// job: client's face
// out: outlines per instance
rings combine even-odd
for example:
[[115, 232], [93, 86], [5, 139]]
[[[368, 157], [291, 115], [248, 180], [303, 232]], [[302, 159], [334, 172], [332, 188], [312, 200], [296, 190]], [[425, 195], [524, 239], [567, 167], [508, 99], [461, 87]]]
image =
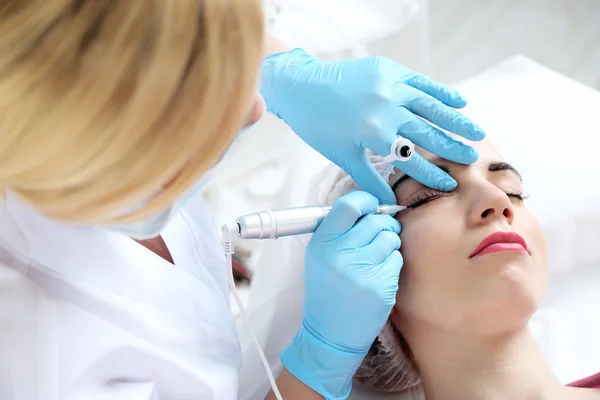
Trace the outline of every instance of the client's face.
[[412, 321], [470, 333], [497, 333], [525, 325], [539, 303], [545, 289], [547, 278], [547, 266], [545, 242], [542, 230], [537, 220], [528, 210], [523, 199], [523, 185], [519, 175], [488, 142], [471, 144], [480, 152], [480, 160], [469, 166], [451, 163], [423, 150], [419, 151], [425, 158], [447, 170], [459, 184], [455, 191], [448, 193], [437, 192], [427, 188], [398, 171], [390, 179], [400, 205], [411, 206], [397, 216], [403, 227], [401, 251], [405, 262], [401, 275], [395, 313], [391, 318], [400, 330]]

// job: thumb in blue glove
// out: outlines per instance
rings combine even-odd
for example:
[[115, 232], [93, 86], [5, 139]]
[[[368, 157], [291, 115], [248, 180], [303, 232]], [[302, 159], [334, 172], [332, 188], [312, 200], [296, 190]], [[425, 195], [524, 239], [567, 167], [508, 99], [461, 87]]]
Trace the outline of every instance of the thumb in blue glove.
[[340, 399], [348, 397], [351, 387], [352, 377], [387, 320], [395, 301], [399, 276], [403, 261], [398, 250], [400, 246], [400, 224], [389, 215], [366, 215], [375, 211], [379, 205], [377, 199], [368, 193], [355, 191], [338, 200], [312, 237], [306, 250], [305, 263], [305, 292], [303, 326], [290, 347], [282, 352], [282, 361], [288, 371], [327, 399]]
[[[372, 57], [334, 62], [324, 62], [297, 49], [288, 52], [275, 54], [265, 59], [262, 68], [261, 90], [269, 110], [286, 122], [299, 137], [352, 176], [362, 189], [377, 196], [382, 203], [395, 204], [396, 200], [389, 186], [370, 164], [364, 149], [369, 149], [383, 156], [389, 155], [391, 145], [399, 134], [426, 150], [454, 162], [469, 164], [477, 160], [478, 154], [474, 149], [452, 138], [439, 128], [445, 129], [471, 140], [482, 140], [485, 136], [483, 130], [455, 109], [466, 106], [466, 100], [457, 92], [393, 61], [382, 57]], [[456, 188], [456, 180], [416, 153], [409, 162], [395, 162], [395, 166], [413, 178], [434, 189], [446, 191]]]

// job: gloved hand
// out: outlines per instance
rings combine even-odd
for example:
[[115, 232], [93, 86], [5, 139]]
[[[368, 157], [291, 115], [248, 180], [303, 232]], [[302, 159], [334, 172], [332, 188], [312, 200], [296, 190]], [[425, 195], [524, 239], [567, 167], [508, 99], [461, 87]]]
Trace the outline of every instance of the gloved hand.
[[288, 371], [327, 399], [343, 399], [349, 395], [353, 375], [387, 320], [395, 301], [399, 276], [403, 261], [399, 251], [400, 243], [400, 224], [389, 215], [365, 215], [376, 210], [379, 201], [373, 196], [364, 192], [354, 191], [339, 199], [313, 235], [306, 249], [304, 279], [305, 289], [303, 325], [290, 347], [283, 351], [281, 359]]
[[[398, 134], [418, 145], [450, 161], [469, 164], [477, 160], [478, 154], [474, 149], [450, 137], [439, 129], [423, 121], [421, 117], [442, 128], [471, 140], [482, 140], [485, 132], [463, 115], [449, 107], [462, 108], [467, 102], [457, 91], [438, 83], [389, 59], [373, 57], [334, 62], [324, 62], [298, 49], [290, 51], [269, 56], [263, 62], [261, 74], [261, 92], [265, 99], [268, 109], [288, 124], [305, 142], [350, 174], [362, 189], [377, 196], [382, 203], [395, 204], [396, 200], [389, 186], [370, 164], [364, 150], [367, 148], [385, 157]], [[440, 190], [453, 190], [457, 181], [416, 153], [408, 162], [395, 162], [396, 167], [427, 186]]]

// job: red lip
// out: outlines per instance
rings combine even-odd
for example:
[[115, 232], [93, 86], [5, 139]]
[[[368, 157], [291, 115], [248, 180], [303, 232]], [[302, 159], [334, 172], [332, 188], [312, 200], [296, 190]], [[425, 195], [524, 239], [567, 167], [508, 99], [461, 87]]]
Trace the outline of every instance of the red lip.
[[514, 232], [496, 232], [483, 239], [482, 241], [473, 251], [469, 257], [472, 258], [477, 256], [491, 253], [504, 251], [527, 252], [527, 243], [520, 235]]

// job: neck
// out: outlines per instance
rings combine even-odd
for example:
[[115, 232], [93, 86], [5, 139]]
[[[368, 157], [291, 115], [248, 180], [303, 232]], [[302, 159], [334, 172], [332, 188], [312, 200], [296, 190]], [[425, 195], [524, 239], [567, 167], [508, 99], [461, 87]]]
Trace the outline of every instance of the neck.
[[563, 399], [565, 389], [556, 379], [544, 359], [537, 345], [526, 327], [494, 337], [470, 335], [461, 332], [443, 331], [438, 327], [421, 326], [415, 329], [404, 330], [421, 374], [427, 400], [441, 400], [450, 399], [473, 400], [477, 399], [496, 400], [516, 399], [529, 400]]

